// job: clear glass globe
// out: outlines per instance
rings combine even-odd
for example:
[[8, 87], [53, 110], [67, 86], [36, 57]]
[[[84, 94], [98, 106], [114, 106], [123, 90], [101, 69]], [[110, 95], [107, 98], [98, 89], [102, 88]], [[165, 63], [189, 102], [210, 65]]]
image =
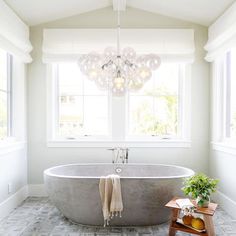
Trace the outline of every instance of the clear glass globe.
[[136, 52], [132, 48], [128, 47], [123, 49], [121, 55], [117, 55], [117, 51], [114, 47], [109, 47], [105, 49], [103, 54], [101, 55], [95, 52], [92, 52], [86, 55], [82, 55], [77, 62], [82, 73], [86, 75], [89, 79], [95, 82], [99, 88], [104, 89], [111, 89], [112, 93], [117, 96], [121, 96], [125, 94], [127, 90], [133, 91], [138, 90], [143, 87], [144, 83], [152, 77], [152, 71], [157, 69], [160, 66], [161, 62], [160, 58], [156, 54], [142, 55], [137, 57]]
[[122, 55], [125, 59], [133, 61], [136, 57], [136, 53], [133, 48], [129, 47], [127, 47], [122, 50]]
[[116, 49], [112, 47], [107, 47], [104, 51], [104, 57], [108, 60], [110, 60], [116, 57], [117, 53]]
[[88, 72], [88, 77], [90, 80], [94, 80], [98, 79], [99, 75], [100, 77], [100, 72], [98, 68], [91, 68]]
[[141, 80], [145, 81], [149, 79], [150, 79], [152, 74], [150, 69], [148, 67], [143, 66], [139, 68], [138, 69], [137, 74], [138, 78], [143, 79]]
[[149, 54], [151, 55], [148, 55], [148, 59], [147, 61], [148, 65], [151, 70], [155, 70], [158, 69], [161, 63], [160, 57], [157, 56], [153, 54]]
[[129, 80], [128, 85], [128, 89], [131, 91], [136, 91], [142, 88], [143, 86], [143, 82], [140, 78], [136, 77], [134, 78]]

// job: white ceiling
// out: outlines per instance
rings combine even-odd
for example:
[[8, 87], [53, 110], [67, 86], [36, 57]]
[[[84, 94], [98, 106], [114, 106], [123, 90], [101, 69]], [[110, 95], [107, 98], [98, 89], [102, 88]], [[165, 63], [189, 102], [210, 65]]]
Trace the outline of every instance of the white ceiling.
[[128, 4], [129, 6], [157, 13], [164, 15], [181, 19], [189, 21], [208, 26], [216, 20], [235, 0], [128, 0]]
[[[208, 26], [226, 10], [235, 0], [127, 0], [127, 6], [136, 8], [164, 15], [189, 21]], [[42, 23], [83, 13], [110, 6], [112, 5], [112, 0], [4, 0], [28, 25], [36, 25]]]

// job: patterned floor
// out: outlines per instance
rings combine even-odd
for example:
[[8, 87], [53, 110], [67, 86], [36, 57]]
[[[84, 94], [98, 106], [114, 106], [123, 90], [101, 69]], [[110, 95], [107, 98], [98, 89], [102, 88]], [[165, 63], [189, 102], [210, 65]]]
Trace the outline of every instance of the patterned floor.
[[[50, 202], [47, 198], [29, 198], [24, 201], [22, 205], [17, 208], [7, 217], [0, 222], [0, 236], [76, 236], [103, 236], [107, 235], [114, 236], [168, 236], [168, 223], [156, 226], [148, 227], [127, 227], [121, 228], [117, 227], [113, 228], [93, 227], [82, 226], [71, 223], [63, 217], [60, 213]], [[222, 209], [217, 209], [214, 219], [217, 236], [236, 236], [236, 221], [233, 221]], [[177, 233], [176, 236], [186, 236], [191, 234]]]

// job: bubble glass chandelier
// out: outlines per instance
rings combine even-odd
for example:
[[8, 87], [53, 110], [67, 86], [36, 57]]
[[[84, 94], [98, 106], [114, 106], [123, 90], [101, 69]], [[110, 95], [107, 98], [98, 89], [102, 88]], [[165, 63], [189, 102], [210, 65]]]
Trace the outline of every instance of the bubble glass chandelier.
[[90, 52], [89, 54], [83, 55], [79, 58], [78, 64], [81, 71], [87, 78], [95, 82], [99, 88], [103, 89], [107, 89], [111, 90], [113, 95], [118, 96], [122, 96], [128, 91], [136, 91], [142, 88], [145, 82], [149, 80], [152, 75], [152, 71], [158, 69], [161, 63], [160, 57], [155, 54], [137, 55], [134, 49], [130, 47], [127, 47], [121, 50], [120, 43], [120, 4], [118, 0], [117, 19], [117, 48], [109, 47], [104, 50], [103, 55], [95, 52]]

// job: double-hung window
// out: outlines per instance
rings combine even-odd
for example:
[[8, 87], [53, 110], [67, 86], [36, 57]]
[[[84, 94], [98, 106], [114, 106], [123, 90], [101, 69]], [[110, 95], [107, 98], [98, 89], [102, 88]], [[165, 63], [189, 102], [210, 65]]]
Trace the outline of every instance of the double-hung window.
[[152, 137], [169, 139], [174, 138], [181, 138], [182, 131], [181, 120], [183, 110], [182, 101], [184, 78], [184, 66], [179, 64], [163, 64], [158, 70], [154, 72], [152, 77], [139, 92], [129, 93], [127, 110], [128, 116], [128, 135], [131, 137], [138, 137], [145, 140], [148, 137]]
[[162, 140], [172, 140], [184, 141], [189, 140], [189, 127], [190, 81], [191, 79], [186, 68], [190, 67], [185, 64], [173, 63], [163, 63], [158, 70], [154, 72], [151, 79], [146, 81], [142, 89], [128, 92], [124, 97], [114, 97], [108, 89], [102, 90], [93, 82], [84, 76], [76, 63], [55, 63], [49, 65], [50, 73], [49, 106], [49, 141], [69, 141], [73, 140], [82, 141], [103, 141], [128, 143], [137, 141], [139, 142], [156, 142]]
[[225, 100], [224, 98], [225, 104], [225, 119], [224, 133], [226, 138], [229, 139], [234, 139], [236, 142], [236, 66], [235, 68], [236, 62], [236, 49], [232, 49], [226, 54], [225, 67]]
[[222, 116], [221, 122], [218, 127], [221, 131], [221, 141], [226, 142], [236, 142], [236, 92], [235, 94], [236, 86], [236, 70], [235, 66], [236, 62], [236, 49], [230, 49], [224, 56], [217, 64], [219, 76], [218, 81], [218, 91], [221, 90], [221, 101], [223, 101], [217, 105], [221, 106]]
[[53, 86], [55, 86], [55, 101], [54, 105], [55, 119], [54, 126], [55, 124], [55, 137], [69, 139], [80, 139], [86, 137], [96, 137], [96, 139], [103, 139], [110, 135], [110, 102], [108, 92], [108, 90], [99, 90], [94, 83], [90, 81], [81, 73], [77, 64], [75, 63], [60, 63], [53, 65], [54, 76]]
[[0, 140], [4, 140], [11, 136], [11, 69], [12, 65], [11, 60], [11, 56], [6, 52], [0, 49]]
[[213, 76], [214, 80], [213, 95], [213, 106], [214, 104], [213, 115], [213, 143], [216, 148], [220, 148], [217, 146], [236, 146], [236, 92], [236, 70], [235, 66], [236, 62], [236, 49], [231, 49], [223, 55], [218, 58], [214, 63], [214, 70]]

